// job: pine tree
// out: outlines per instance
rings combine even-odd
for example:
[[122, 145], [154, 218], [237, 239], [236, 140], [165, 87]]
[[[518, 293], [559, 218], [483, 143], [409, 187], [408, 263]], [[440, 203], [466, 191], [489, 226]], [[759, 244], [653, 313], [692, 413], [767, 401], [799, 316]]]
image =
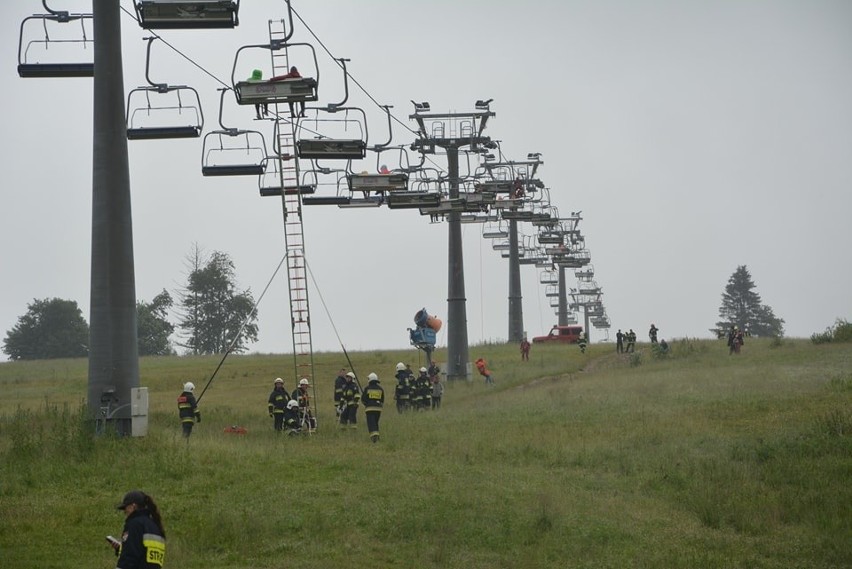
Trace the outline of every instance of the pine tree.
[[189, 349], [192, 354], [218, 354], [227, 352], [230, 346], [233, 352], [240, 353], [246, 350], [246, 344], [257, 340], [257, 316], [252, 295], [249, 291], [239, 292], [236, 287], [235, 266], [227, 254], [216, 251], [207, 259], [196, 245], [188, 259], [190, 270], [186, 287], [179, 295], [182, 315], [178, 325], [186, 338], [186, 342], [178, 345]]
[[732, 326], [737, 326], [749, 335], [761, 337], [781, 337], [784, 331], [783, 326], [784, 320], [776, 317], [771, 307], [763, 304], [760, 295], [754, 291], [756, 287], [746, 266], [739, 266], [729, 279], [722, 297], [722, 304], [719, 310], [720, 319], [712, 331], [722, 338]]

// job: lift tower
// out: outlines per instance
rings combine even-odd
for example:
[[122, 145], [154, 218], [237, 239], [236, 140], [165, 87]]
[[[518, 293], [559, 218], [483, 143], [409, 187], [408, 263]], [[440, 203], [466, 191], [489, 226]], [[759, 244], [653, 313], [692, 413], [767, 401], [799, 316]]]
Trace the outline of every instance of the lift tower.
[[[459, 199], [459, 148], [469, 146], [473, 149], [492, 143], [490, 138], [482, 135], [489, 118], [496, 115], [489, 108], [490, 100], [476, 101], [474, 112], [462, 113], [430, 113], [429, 103], [415, 103], [415, 113], [408, 118], [418, 121], [418, 138], [412, 143], [412, 148], [426, 154], [434, 154], [437, 147], [444, 149], [447, 157], [450, 201]], [[448, 331], [447, 380], [468, 380], [469, 349], [468, 342], [461, 225], [461, 211], [451, 211], [447, 213], [448, 229], [448, 300], [447, 321]]]
[[89, 368], [88, 377], [88, 407], [95, 418], [112, 424], [116, 432], [123, 435], [131, 435], [131, 389], [139, 386], [135, 284], [129, 172], [125, 118], [119, 3], [108, 0], [93, 0], [93, 21], [95, 37], [94, 64], [93, 165]]

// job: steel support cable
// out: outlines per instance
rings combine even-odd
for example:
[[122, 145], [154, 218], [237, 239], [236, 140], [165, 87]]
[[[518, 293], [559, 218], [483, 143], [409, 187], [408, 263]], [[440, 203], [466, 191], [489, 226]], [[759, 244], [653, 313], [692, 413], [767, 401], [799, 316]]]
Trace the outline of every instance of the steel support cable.
[[[161, 41], [167, 46], [194, 66], [223, 86], [227, 89], [232, 89], [233, 87], [220, 79], [201, 65], [163, 38], [162, 36], [151, 30], [146, 29], [152, 36]], [[138, 23], [138, 19], [135, 14], [131, 13], [121, 5], [121, 10]], [[300, 125], [299, 127], [313, 135], [321, 136], [321, 134], [310, 129]], [[282, 120], [289, 123], [293, 123], [285, 117], [281, 117], [278, 113], [273, 113], [277, 120]]]
[[314, 288], [318, 295], [337, 339], [346, 358], [350, 368], [355, 376], [355, 380], [360, 390], [363, 390], [359, 380], [358, 375], [343, 343], [326, 304], [323, 296], [318, 286], [315, 278], [310, 268], [307, 258], [304, 258], [305, 266], [311, 279]]
[[251, 310], [235, 335], [228, 348], [197, 399], [199, 403], [214, 379], [238, 340], [243, 330], [250, 320], [255, 314], [256, 310], [288, 256], [286, 253], [281, 260], [267, 283], [258, 299], [253, 306]]
[[[291, 7], [292, 11], [312, 36], [318, 43], [326, 53], [339, 67], [343, 68], [339, 61], [331, 52], [318, 36], [314, 32], [309, 25], [305, 22], [297, 11]], [[344, 72], [362, 92], [366, 96], [379, 108], [385, 109], [358, 81], [349, 71], [344, 68]], [[417, 131], [413, 130], [405, 123], [388, 111], [389, 116], [398, 124], [415, 136], [417, 135]], [[433, 161], [432, 159], [427, 157], [427, 160], [439, 169], [443, 171], [444, 169]]]

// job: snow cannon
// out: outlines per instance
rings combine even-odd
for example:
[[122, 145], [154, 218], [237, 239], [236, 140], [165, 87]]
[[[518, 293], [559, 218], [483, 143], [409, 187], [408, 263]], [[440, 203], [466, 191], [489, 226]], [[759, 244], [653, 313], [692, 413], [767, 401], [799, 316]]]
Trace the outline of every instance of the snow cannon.
[[426, 328], [430, 329], [436, 333], [439, 332], [442, 326], [442, 321], [436, 317], [428, 314], [428, 313], [424, 307], [416, 313], [414, 317], [414, 322], [418, 328]]

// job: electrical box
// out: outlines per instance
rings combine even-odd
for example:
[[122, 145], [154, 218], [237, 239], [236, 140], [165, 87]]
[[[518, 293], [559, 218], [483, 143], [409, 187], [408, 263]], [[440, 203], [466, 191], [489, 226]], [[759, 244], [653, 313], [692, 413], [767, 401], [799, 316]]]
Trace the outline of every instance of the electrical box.
[[148, 411], [149, 407], [148, 390], [147, 386], [146, 387], [131, 388], [131, 436], [136, 437], [143, 437], [147, 435], [148, 427]]

